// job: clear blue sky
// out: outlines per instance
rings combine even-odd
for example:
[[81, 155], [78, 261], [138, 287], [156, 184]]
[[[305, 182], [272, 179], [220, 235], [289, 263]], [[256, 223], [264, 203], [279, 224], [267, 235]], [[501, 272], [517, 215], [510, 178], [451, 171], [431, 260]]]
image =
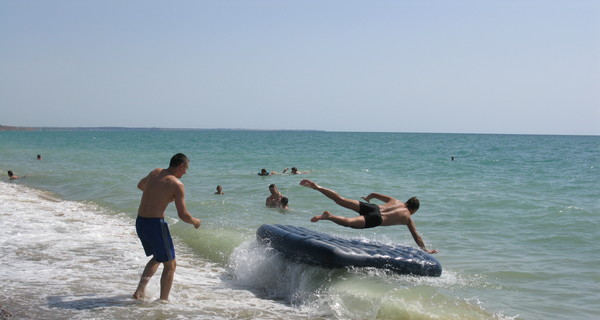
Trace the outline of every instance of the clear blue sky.
[[178, 1], [0, 0], [0, 124], [20, 126], [109, 126], [193, 128], [310, 129], [340, 131], [435, 132], [566, 134], [600, 135], [600, 1], [591, 0], [387, 1], [184, 0]]

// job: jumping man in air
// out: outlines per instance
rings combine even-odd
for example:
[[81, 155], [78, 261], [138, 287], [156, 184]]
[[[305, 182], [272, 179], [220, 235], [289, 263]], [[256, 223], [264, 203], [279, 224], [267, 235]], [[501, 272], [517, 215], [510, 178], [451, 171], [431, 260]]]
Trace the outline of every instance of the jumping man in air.
[[[329, 211], [325, 211], [320, 216], [316, 216], [311, 219], [312, 223], [321, 220], [329, 220], [339, 225], [357, 229], [370, 228], [381, 226], [406, 225], [418, 246], [423, 250], [429, 253], [437, 253], [437, 250], [428, 250], [425, 246], [425, 244], [417, 232], [415, 224], [412, 219], [412, 215], [418, 210], [420, 205], [419, 200], [415, 197], [410, 198], [406, 203], [400, 201], [392, 197], [377, 193], [372, 193], [362, 198], [367, 202], [363, 202], [356, 200], [343, 198], [337, 192], [320, 186], [309, 180], [301, 180], [300, 185], [311, 188], [320, 192], [341, 206], [359, 213], [359, 216], [350, 218], [333, 215]], [[379, 205], [371, 204], [370, 200], [375, 198], [386, 203]]]

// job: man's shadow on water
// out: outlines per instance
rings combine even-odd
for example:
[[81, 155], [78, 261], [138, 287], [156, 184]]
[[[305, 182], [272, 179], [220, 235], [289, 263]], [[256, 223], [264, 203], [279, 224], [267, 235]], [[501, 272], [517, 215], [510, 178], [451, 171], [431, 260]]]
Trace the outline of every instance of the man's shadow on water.
[[139, 301], [132, 299], [131, 296], [125, 295], [110, 297], [96, 297], [93, 295], [70, 296], [64, 295], [66, 296], [50, 296], [47, 298], [48, 304], [50, 308], [68, 309], [75, 310], [88, 310], [109, 307], [121, 307], [139, 304]]

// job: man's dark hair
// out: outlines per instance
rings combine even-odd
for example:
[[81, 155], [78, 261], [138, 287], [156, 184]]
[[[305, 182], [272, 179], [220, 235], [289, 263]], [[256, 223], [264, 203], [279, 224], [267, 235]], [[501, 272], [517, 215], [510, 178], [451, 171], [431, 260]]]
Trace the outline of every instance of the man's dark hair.
[[420, 204], [419, 200], [415, 197], [412, 197], [406, 201], [406, 206], [411, 212], [415, 212], [419, 209], [420, 205]]
[[182, 164], [185, 163], [189, 162], [189, 160], [186, 155], [185, 155], [182, 153], [177, 153], [171, 158], [169, 166], [172, 167], [177, 167]]

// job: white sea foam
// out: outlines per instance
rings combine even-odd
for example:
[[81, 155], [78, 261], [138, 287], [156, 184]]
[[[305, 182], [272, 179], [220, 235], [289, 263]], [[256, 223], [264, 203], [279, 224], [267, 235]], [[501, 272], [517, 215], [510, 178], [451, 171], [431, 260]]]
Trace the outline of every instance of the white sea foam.
[[485, 285], [482, 277], [468, 276], [452, 271], [447, 271], [440, 277], [422, 277], [396, 274], [390, 271], [374, 268], [357, 268], [327, 269], [290, 262], [275, 250], [252, 241], [247, 241], [235, 249], [230, 263], [231, 273], [240, 287], [251, 290], [261, 297], [278, 300], [284, 300], [314, 316], [338, 319], [403, 319], [410, 318], [423, 319], [452, 318], [477, 319], [512, 319], [500, 313], [494, 315], [488, 314], [477, 299], [463, 300], [454, 298], [450, 295], [438, 294], [438, 290], [466, 289]]
[[158, 304], [160, 268], [147, 289], [148, 299], [140, 302], [130, 298], [147, 260], [136, 237], [132, 219], [126, 216], [107, 212], [93, 204], [60, 200], [48, 194], [12, 183], [0, 183], [0, 215], [3, 231], [0, 241], [0, 250], [3, 260], [0, 272], [0, 305], [17, 318], [109, 318], [113, 319], [164, 318], [178, 317], [208, 319], [229, 318], [264, 319], [305, 318], [305, 314], [282, 303], [257, 298], [248, 290], [232, 289], [226, 278], [224, 268], [202, 260], [187, 248], [175, 245], [178, 255], [178, 266], [169, 304]]
[[[3, 209], [0, 216], [4, 231], [0, 243], [3, 265], [0, 271], [0, 304], [17, 318], [79, 319], [96, 318], [127, 319], [139, 318], [250, 319], [289, 319], [326, 318], [349, 319], [377, 318], [379, 314], [394, 318], [397, 311], [423, 316], [422, 299], [415, 292], [428, 296], [431, 292], [399, 290], [395, 287], [446, 286], [457, 279], [446, 276], [435, 279], [391, 275], [385, 271], [372, 269], [326, 269], [289, 262], [274, 251], [249, 240], [236, 248], [227, 267], [208, 262], [175, 239], [178, 256], [178, 267], [169, 304], [157, 303], [160, 275], [156, 274], [147, 289], [148, 299], [137, 301], [130, 298], [147, 259], [135, 234], [133, 219], [127, 215], [110, 212], [92, 203], [64, 201], [50, 194], [11, 183], [0, 183], [0, 205]], [[438, 309], [427, 305], [437, 315], [447, 312], [447, 303]], [[461, 303], [459, 309], [469, 308], [468, 303]], [[175, 219], [169, 219], [171, 224], [180, 223]]]
[[[141, 301], [130, 299], [147, 259], [135, 234], [133, 219], [128, 215], [111, 212], [93, 203], [66, 201], [47, 193], [12, 183], [0, 183], [0, 217], [3, 229], [0, 245], [3, 262], [0, 272], [0, 305], [17, 318], [78, 319], [99, 318], [122, 319], [152, 318], [163, 319], [178, 317], [188, 319], [298, 319], [319, 318], [350, 319], [401, 318], [405, 316], [431, 318], [452, 314], [485, 320], [491, 316], [471, 301], [463, 301], [441, 296], [433, 288], [452, 288], [468, 286], [474, 282], [451, 271], [438, 278], [427, 278], [395, 275], [379, 269], [326, 269], [289, 262], [274, 251], [253, 241], [246, 241], [236, 248], [227, 267], [206, 261], [175, 239], [178, 256], [178, 267], [169, 304], [156, 303], [159, 292], [159, 274], [155, 275], [148, 288], [148, 299]], [[179, 223], [177, 219], [168, 219], [172, 225]]]

